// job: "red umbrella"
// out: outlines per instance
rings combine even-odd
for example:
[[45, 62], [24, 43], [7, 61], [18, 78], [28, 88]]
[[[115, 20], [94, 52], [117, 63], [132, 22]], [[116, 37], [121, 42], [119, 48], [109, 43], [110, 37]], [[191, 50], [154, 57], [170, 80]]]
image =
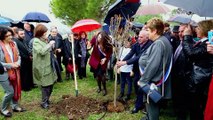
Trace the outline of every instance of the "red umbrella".
[[75, 23], [72, 27], [72, 29], [71, 27], [72, 32], [79, 32], [83, 31], [88, 32], [92, 31], [96, 29], [99, 29], [101, 26], [101, 24], [96, 21], [92, 19], [82, 19], [84, 20], [80, 20]]

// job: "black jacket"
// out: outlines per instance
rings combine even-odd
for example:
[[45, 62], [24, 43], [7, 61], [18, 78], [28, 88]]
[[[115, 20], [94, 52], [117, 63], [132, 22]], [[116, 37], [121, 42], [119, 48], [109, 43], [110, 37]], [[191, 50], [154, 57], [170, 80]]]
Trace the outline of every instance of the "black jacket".
[[131, 48], [131, 50], [126, 56], [123, 60], [124, 61], [128, 62], [127, 63], [127, 65], [133, 64], [133, 68], [134, 72], [139, 72], [138, 63], [138, 61], [140, 57], [145, 50], [147, 50], [147, 49], [153, 42], [150, 40], [149, 40], [141, 47], [139, 43], [135, 43]]
[[173, 61], [172, 72], [171, 70], [172, 83], [172, 87], [173, 97], [174, 97], [179, 94], [182, 94], [183, 95], [187, 89], [188, 85], [192, 84], [188, 82], [191, 82], [189, 81], [191, 73], [192, 68], [192, 64], [189, 60], [189, 59], [182, 50], [176, 60], [177, 61]]
[[0, 74], [3, 74], [4, 72], [4, 68], [1, 62], [0, 65]]
[[26, 61], [30, 60], [30, 56], [32, 56], [29, 50], [29, 48], [25, 42], [23, 41], [25, 40], [22, 40], [14, 38], [13, 40], [15, 41], [18, 47], [21, 58], [21, 61], [25, 61], [26, 59]]
[[30, 32], [25, 30], [25, 41], [23, 42], [27, 43], [25, 44], [29, 46], [29, 43], [33, 37], [33, 32]]
[[63, 45], [61, 37], [58, 36], [54, 37], [50, 35], [49, 34], [48, 39], [49, 41], [54, 40], [55, 42], [55, 49], [60, 49], [58, 48], [62, 49], [62, 43]]
[[[63, 50], [62, 48], [63, 56], [63, 64], [66, 65], [68, 64], [69, 61], [70, 63], [69, 58], [73, 59], [72, 58], [72, 44], [68, 39], [67, 37], [66, 39], [64, 39], [62, 43], [62, 46]], [[79, 40], [74, 40], [74, 50], [75, 64], [77, 59], [77, 58], [81, 51], [80, 50]]]
[[208, 41], [208, 39], [202, 42], [200, 41], [196, 43], [193, 40], [192, 36], [186, 35], [185, 37], [184, 35], [183, 47], [183, 51], [193, 65], [192, 70], [191, 68], [190, 80], [191, 86], [188, 87], [192, 87], [194, 89], [198, 88], [196, 87], [203, 88], [208, 88], [209, 83], [211, 78], [212, 73], [213, 59], [213, 55], [212, 55], [207, 52], [207, 48], [206, 41]]

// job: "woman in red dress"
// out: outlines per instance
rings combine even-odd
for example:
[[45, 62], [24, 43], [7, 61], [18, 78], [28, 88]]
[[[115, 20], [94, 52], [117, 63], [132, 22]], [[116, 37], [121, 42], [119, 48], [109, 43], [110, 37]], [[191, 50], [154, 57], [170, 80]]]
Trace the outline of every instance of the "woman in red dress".
[[103, 86], [103, 95], [104, 97], [107, 93], [106, 86], [106, 80], [105, 73], [106, 75], [107, 64], [112, 54], [113, 48], [112, 44], [111, 39], [107, 33], [103, 31], [101, 31], [94, 37], [93, 38], [90, 43], [93, 48], [93, 50], [90, 59], [89, 64], [94, 73], [94, 77], [96, 78], [98, 84], [98, 88], [97, 92], [100, 93], [102, 89], [101, 88], [101, 83]]

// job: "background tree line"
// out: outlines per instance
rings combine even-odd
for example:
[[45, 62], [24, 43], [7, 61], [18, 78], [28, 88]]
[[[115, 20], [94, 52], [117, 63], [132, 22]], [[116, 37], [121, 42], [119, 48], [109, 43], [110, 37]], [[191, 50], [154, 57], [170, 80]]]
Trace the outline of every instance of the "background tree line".
[[70, 25], [74, 24], [77, 20], [88, 18], [94, 19], [100, 22], [105, 16], [108, 10], [109, 6], [113, 4], [116, 0], [52, 0], [50, 4], [51, 10], [52, 13], [58, 18], [62, 19], [63, 21], [66, 25]]
[[[110, 5], [111, 5], [117, 0], [52, 0], [50, 3], [51, 11], [56, 17], [62, 19], [63, 23], [70, 26], [74, 24], [77, 21], [81, 19], [89, 18], [94, 19], [100, 22], [101, 23], [105, 17], [108, 11]], [[162, 19], [162, 16], [160, 15], [147, 15], [143, 16], [135, 16], [135, 20], [133, 21], [143, 23], [147, 21], [153, 17], [157, 17]], [[184, 12], [180, 10], [175, 10], [171, 13], [174, 14], [180, 12]]]

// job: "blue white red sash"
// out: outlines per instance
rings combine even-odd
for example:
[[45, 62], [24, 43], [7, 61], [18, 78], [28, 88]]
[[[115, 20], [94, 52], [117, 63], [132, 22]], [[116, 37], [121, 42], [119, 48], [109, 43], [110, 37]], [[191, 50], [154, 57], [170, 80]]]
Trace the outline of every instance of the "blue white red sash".
[[[159, 86], [163, 83], [165, 83], [169, 76], [172, 68], [173, 58], [172, 56], [171, 58], [169, 67], [166, 71], [164, 77], [161, 78], [159, 82], [156, 83], [157, 86]], [[143, 75], [144, 71], [144, 67], [143, 69], [140, 65], [139, 68], [141, 75]]]

